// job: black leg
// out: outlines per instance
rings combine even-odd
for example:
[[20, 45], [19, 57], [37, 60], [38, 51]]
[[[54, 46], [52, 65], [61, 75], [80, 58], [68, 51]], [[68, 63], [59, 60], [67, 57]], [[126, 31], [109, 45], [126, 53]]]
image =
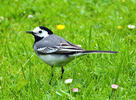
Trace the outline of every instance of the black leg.
[[51, 66], [51, 78], [49, 82], [50, 86], [51, 84], [52, 79], [53, 77], [53, 66]]
[[62, 74], [61, 75], [61, 80], [63, 77], [64, 69], [65, 68], [61, 67]]

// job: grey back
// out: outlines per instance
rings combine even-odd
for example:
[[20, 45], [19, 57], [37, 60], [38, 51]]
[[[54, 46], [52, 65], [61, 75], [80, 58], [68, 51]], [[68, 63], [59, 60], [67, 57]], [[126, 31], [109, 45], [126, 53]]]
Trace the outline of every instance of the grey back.
[[67, 41], [63, 38], [57, 35], [53, 34], [51, 35], [47, 36], [49, 37], [43, 38], [43, 39], [39, 41], [34, 44], [34, 49], [36, 45], [37, 48], [48, 47], [54, 47], [60, 45], [60, 43], [67, 43]]

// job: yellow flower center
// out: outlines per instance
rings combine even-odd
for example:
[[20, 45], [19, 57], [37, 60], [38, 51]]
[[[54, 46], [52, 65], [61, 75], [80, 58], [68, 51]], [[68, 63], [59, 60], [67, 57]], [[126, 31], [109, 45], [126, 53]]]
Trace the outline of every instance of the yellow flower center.
[[57, 25], [57, 27], [56, 25], [57, 29], [62, 30], [65, 28], [65, 25]]
[[117, 29], [122, 29], [122, 26], [118, 25], [120, 26], [117, 26]]

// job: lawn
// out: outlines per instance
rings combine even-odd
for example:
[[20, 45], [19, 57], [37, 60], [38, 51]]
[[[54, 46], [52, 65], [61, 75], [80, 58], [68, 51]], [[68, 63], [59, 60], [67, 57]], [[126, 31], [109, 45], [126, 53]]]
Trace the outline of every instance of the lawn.
[[[128, 25], [136, 25], [136, 0], [4, 0], [0, 2], [0, 100], [63, 100], [67, 99], [80, 100], [106, 100], [110, 99], [117, 100], [136, 100], [136, 28], [132, 29], [128, 29]], [[34, 52], [33, 47], [34, 38], [30, 35], [25, 32], [31, 30], [38, 26], [45, 26], [52, 30], [56, 34], [65, 38], [65, 39], [78, 45], [82, 45], [82, 48], [89, 50], [106, 50], [119, 51], [119, 54], [91, 54], [87, 55], [77, 58], [65, 66], [65, 70], [63, 80], [60, 79], [61, 73], [61, 68], [57, 67], [54, 70], [54, 75], [51, 86], [49, 83], [51, 71], [51, 67], [43, 62], [38, 58]], [[69, 79], [73, 79], [71, 85], [65, 84], [64, 80]], [[56, 25], [65, 25], [65, 28], [61, 30], [57, 29]], [[117, 89], [114, 89], [110, 86], [113, 84], [119, 85]], [[79, 89], [78, 93], [73, 93], [73, 88], [77, 88]]]

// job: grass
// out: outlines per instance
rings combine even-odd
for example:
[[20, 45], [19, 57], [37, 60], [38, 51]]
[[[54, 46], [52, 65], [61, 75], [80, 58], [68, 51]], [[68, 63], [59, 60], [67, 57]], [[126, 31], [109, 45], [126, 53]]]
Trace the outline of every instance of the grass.
[[[72, 1], [68, 0], [4, 0], [0, 2], [0, 15], [4, 17], [4, 19], [1, 17], [0, 22], [0, 78], [0, 99], [3, 100], [15, 99], [18, 100], [23, 100], [27, 99], [32, 100], [48, 100], [46, 99], [55, 100], [74, 99], [78, 100], [82, 99], [101, 100], [111, 99], [122, 100], [126, 99], [129, 100], [135, 100], [136, 96], [136, 33], [136, 29], [131, 30], [127, 27], [130, 23], [135, 25], [136, 21], [135, 17], [136, 15], [135, 10], [136, 12], [136, 0], [76, 0]], [[36, 56], [32, 47], [34, 39], [31, 35], [27, 35], [25, 31], [31, 30], [40, 25], [45, 26], [52, 30], [55, 34], [59, 35], [72, 42], [76, 44], [80, 44], [84, 49], [91, 50], [109, 50], [118, 51], [121, 53], [115, 54], [92, 54], [81, 57], [74, 60], [70, 63], [65, 66], [65, 71], [64, 76], [62, 80], [59, 79], [61, 74], [61, 68], [55, 68], [54, 79], [53, 77], [52, 85], [48, 84], [50, 77], [51, 69], [48, 65], [44, 63]], [[69, 88], [64, 82], [67, 78], [72, 78], [73, 81]], [[65, 25], [65, 30], [58, 30], [55, 26], [59, 24]], [[112, 90], [111, 85], [116, 83], [120, 87], [116, 90]], [[72, 91], [72, 88], [79, 88], [79, 92], [75, 95]], [[33, 15], [33, 18], [28, 18], [28, 15]], [[119, 26], [123, 27], [120, 29], [116, 28]]]

